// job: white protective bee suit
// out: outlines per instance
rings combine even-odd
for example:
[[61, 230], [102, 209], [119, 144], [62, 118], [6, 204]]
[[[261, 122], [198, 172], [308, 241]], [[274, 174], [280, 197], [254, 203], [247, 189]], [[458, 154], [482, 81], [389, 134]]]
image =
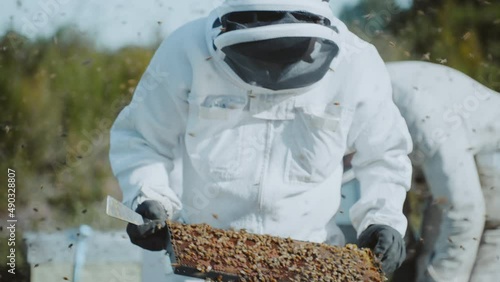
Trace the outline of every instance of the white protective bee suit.
[[[319, 0], [228, 0], [207, 17], [189, 23], [177, 30], [161, 44], [139, 84], [131, 104], [121, 112], [111, 131], [111, 165], [123, 192], [123, 202], [133, 207], [149, 198], [160, 201], [172, 218], [191, 223], [207, 223], [217, 228], [245, 228], [248, 232], [274, 235], [315, 242], [324, 242], [329, 238], [337, 238], [327, 226], [337, 212], [341, 200], [340, 189], [343, 169], [342, 158], [347, 151], [357, 151], [352, 165], [361, 184], [361, 198], [351, 210], [350, 215], [358, 234], [373, 224], [389, 225], [404, 235], [408, 223], [401, 210], [411, 179], [411, 166], [408, 156], [412, 146], [405, 122], [391, 99], [392, 92], [389, 78], [383, 62], [373, 46], [364, 42], [348, 31], [345, 25], [333, 16], [328, 2]], [[311, 60], [305, 60], [281, 73], [282, 78], [277, 79], [275, 74], [247, 70], [245, 66], [258, 67], [258, 63], [251, 60], [242, 67], [238, 56], [230, 52], [254, 42], [288, 38], [315, 38], [309, 47]], [[227, 14], [243, 11], [305, 11], [319, 16], [331, 26], [297, 21], [301, 13], [294, 13], [291, 21], [224, 32], [220, 25]], [[169, 179], [176, 151], [182, 151], [183, 187], [172, 187]], [[327, 61], [324, 50], [333, 59], [313, 70], [322, 76], [312, 84], [309, 70], [321, 59]]]
[[[394, 99], [408, 125], [415, 147], [411, 157], [414, 165], [422, 168], [434, 200], [427, 215], [424, 219], [422, 236], [424, 246], [417, 260], [418, 281], [428, 281], [459, 282], [463, 281], [484, 282], [498, 281], [500, 276], [500, 94], [489, 89], [463, 74], [445, 66], [421, 62], [401, 62], [387, 64], [391, 76], [394, 92]], [[431, 212], [436, 209], [439, 213]]]

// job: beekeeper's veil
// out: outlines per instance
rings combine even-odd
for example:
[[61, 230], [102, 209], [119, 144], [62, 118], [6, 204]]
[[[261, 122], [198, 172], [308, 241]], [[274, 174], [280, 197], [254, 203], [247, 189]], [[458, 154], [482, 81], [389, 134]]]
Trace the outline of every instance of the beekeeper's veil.
[[338, 30], [331, 26], [333, 15], [328, 1], [316, 0], [227, 0], [213, 12], [210, 19], [213, 20], [210, 35], [213, 50], [238, 77], [248, 84], [272, 90], [280, 90], [301, 88], [309, 86], [321, 80], [328, 71], [333, 60], [339, 54], [338, 37]]

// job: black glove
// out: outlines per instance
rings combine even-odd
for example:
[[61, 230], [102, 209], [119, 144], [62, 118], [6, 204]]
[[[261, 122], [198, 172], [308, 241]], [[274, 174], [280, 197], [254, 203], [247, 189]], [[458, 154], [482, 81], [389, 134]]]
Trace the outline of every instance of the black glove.
[[152, 251], [156, 251], [165, 250], [168, 238], [168, 234], [166, 224], [167, 214], [162, 204], [156, 201], [149, 200], [144, 202], [137, 207], [136, 212], [142, 215], [145, 223], [141, 225], [128, 224], [126, 230], [132, 243], [142, 248]]
[[358, 246], [362, 248], [370, 248], [379, 259], [381, 259], [382, 265], [382, 269], [385, 274], [390, 274], [400, 267], [406, 256], [405, 243], [400, 233], [391, 227], [386, 225], [370, 225], [366, 230], [362, 232], [358, 239]]

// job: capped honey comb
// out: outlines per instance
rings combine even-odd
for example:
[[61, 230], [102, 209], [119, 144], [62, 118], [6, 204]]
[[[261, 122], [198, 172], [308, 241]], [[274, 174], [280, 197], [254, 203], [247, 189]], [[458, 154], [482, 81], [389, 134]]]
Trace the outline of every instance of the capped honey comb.
[[369, 249], [360, 249], [354, 245], [343, 247], [299, 241], [265, 235], [250, 234], [243, 230], [238, 231], [215, 229], [206, 224], [188, 225], [172, 222], [168, 222], [170, 237], [170, 249], [172, 265], [177, 274], [207, 279], [207, 281], [287, 281], [291, 282], [300, 281], [364, 281], [378, 282], [386, 280], [377, 261]]

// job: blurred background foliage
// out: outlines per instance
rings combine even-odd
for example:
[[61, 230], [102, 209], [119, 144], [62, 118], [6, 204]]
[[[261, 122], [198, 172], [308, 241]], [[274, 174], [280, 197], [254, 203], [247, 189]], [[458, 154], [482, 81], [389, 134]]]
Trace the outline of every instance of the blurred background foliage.
[[421, 60], [444, 64], [459, 70], [472, 77], [492, 89], [500, 92], [500, 1], [472, 0], [415, 0], [412, 8], [406, 11], [400, 10], [391, 0], [365, 0], [362, 4], [343, 12], [341, 18], [355, 34], [375, 45], [385, 61], [408, 60]]
[[[108, 160], [109, 130], [117, 114], [128, 102], [157, 45], [147, 48], [127, 47], [113, 52], [95, 48], [95, 43], [69, 28], [63, 28], [50, 38], [31, 41], [12, 30], [0, 38], [0, 172], [0, 183], [6, 183], [7, 167], [17, 171], [17, 213], [22, 229], [53, 231], [85, 224], [101, 229], [124, 227], [118, 223], [103, 216], [105, 195], [111, 195], [120, 199], [120, 191], [112, 175]], [[375, 45], [386, 61], [403, 60], [421, 60], [444, 64], [460, 70], [496, 91], [500, 90], [500, 2], [456, 0], [416, 0], [411, 10], [401, 11], [388, 0], [367, 0], [356, 6], [342, 12], [341, 18], [353, 32]], [[6, 203], [7, 196], [4, 191], [0, 196], [0, 203]], [[1, 223], [6, 217], [6, 209], [0, 209]], [[417, 202], [424, 196], [418, 194], [410, 198]], [[6, 244], [0, 244], [0, 253], [5, 253]], [[0, 228], [0, 236], [7, 236], [5, 228]], [[3, 256], [0, 263], [5, 266]]]
[[[106, 194], [118, 195], [112, 180], [107, 155], [109, 128], [120, 109], [127, 104], [141, 75], [153, 54], [153, 49], [126, 48], [112, 53], [94, 49], [91, 42], [83, 40], [69, 29], [62, 29], [52, 38], [29, 42], [14, 32], [7, 33], [0, 41], [0, 87], [2, 111], [0, 122], [2, 130], [0, 148], [2, 156], [2, 171], [9, 167], [17, 171], [17, 201], [19, 208], [31, 210], [17, 210], [19, 215], [26, 215], [24, 223], [42, 227], [34, 219], [39, 215], [49, 221], [53, 220], [62, 225], [67, 223], [77, 214], [90, 211], [88, 206], [101, 201]], [[6, 195], [2, 192], [0, 202], [6, 202]], [[1, 174], [3, 182], [7, 175]], [[54, 222], [46, 226], [57, 226]]]

